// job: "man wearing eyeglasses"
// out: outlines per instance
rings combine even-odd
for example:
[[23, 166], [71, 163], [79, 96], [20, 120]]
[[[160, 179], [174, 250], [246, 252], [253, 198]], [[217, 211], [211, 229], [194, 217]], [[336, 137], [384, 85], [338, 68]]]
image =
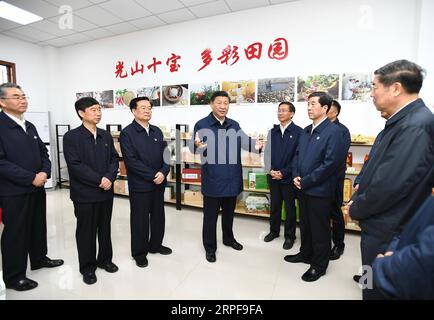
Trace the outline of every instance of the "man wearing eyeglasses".
[[10, 83], [0, 84], [0, 106], [3, 110], [0, 114], [0, 201], [3, 211], [3, 219], [4, 227], [1, 240], [3, 279], [6, 287], [20, 291], [30, 290], [37, 287], [38, 283], [26, 277], [27, 261], [27, 255], [30, 255], [31, 269], [50, 268], [59, 266], [63, 264], [63, 260], [53, 260], [47, 257], [46, 214], [46, 195], [44, 186], [51, 173], [51, 163], [49, 159], [47, 148], [41, 140], [34, 125], [24, 119], [23, 115], [26, 111], [28, 106], [27, 98], [19, 85]]
[[265, 149], [265, 167], [268, 174], [268, 178], [271, 198], [270, 233], [265, 236], [264, 241], [269, 242], [278, 237], [280, 232], [282, 202], [285, 201], [286, 215], [284, 233], [285, 238], [283, 249], [288, 250], [292, 248], [296, 237], [296, 219], [295, 196], [295, 189], [293, 185], [291, 165], [293, 159], [298, 145], [299, 137], [303, 129], [294, 124], [292, 120], [295, 113], [295, 106], [290, 102], [281, 102], [278, 107], [277, 114], [280, 124], [273, 127], [268, 133], [267, 142]]

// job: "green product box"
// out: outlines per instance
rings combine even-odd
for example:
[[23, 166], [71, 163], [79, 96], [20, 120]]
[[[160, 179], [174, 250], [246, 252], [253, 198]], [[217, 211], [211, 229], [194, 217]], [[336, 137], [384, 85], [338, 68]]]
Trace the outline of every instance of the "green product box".
[[[296, 206], [296, 221], [299, 222], [300, 211], [299, 206], [299, 201], [298, 199], [294, 200], [296, 201], [295, 208]], [[286, 207], [283, 201], [282, 205], [281, 220], [284, 221], [286, 220]]]
[[268, 189], [268, 184], [267, 177], [266, 173], [262, 172], [255, 172], [249, 171], [248, 174], [248, 188], [251, 189]]

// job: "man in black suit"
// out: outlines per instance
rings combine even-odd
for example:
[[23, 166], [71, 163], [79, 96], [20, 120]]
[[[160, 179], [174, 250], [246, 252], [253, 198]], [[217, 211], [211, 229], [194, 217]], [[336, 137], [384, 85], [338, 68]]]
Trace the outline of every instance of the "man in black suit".
[[[430, 180], [434, 166], [434, 116], [418, 95], [423, 83], [423, 69], [415, 63], [405, 60], [399, 60], [388, 64], [375, 71], [371, 96], [377, 109], [390, 115], [386, 123], [381, 141], [376, 148], [374, 155], [370, 157], [361, 179], [358, 191], [353, 195], [352, 200], [346, 207], [352, 219], [359, 220], [361, 229], [361, 243], [362, 265], [369, 268], [377, 255], [385, 252], [389, 243], [396, 234], [400, 233], [417, 209], [431, 192], [432, 185]], [[376, 299], [381, 297], [376, 290], [367, 288], [363, 292], [363, 299]]]
[[337, 180], [335, 196], [332, 206], [331, 216], [332, 220], [332, 238], [334, 246], [333, 247], [330, 254], [330, 260], [338, 260], [343, 253], [345, 246], [344, 240], [345, 236], [345, 224], [341, 208], [343, 204], [343, 196], [347, 154], [351, 144], [351, 137], [350, 132], [347, 127], [340, 122], [338, 118], [341, 110], [341, 106], [339, 102], [333, 99], [331, 107], [327, 115], [328, 119], [336, 125], [337, 125], [342, 135], [342, 144], [338, 149], [339, 154], [340, 164], [336, 172], [336, 178]]
[[0, 114], [0, 201], [3, 211], [3, 221], [4, 227], [1, 242], [1, 246], [3, 269], [3, 279], [7, 288], [23, 291], [37, 287], [38, 283], [26, 277], [27, 258], [29, 254], [32, 270], [55, 267], [62, 265], [64, 260], [53, 260], [47, 257], [46, 199], [44, 186], [51, 173], [51, 163], [48, 156], [48, 150], [40, 138], [34, 125], [23, 118], [28, 106], [27, 98], [20, 86], [10, 83], [0, 84], [0, 106], [3, 110]]
[[[90, 97], [84, 97], [75, 102], [75, 110], [82, 121], [82, 125], [66, 133], [63, 139], [63, 148], [70, 178], [70, 197], [74, 204], [74, 213], [77, 219], [76, 234], [76, 239], [79, 259], [80, 271], [86, 284], [94, 284], [97, 280], [95, 273], [96, 268], [100, 267], [110, 273], [118, 272], [118, 268], [112, 261], [113, 253], [111, 239], [111, 222], [113, 202], [113, 184], [117, 176], [119, 163], [112, 136], [104, 130], [96, 127], [101, 119], [101, 107], [98, 101]], [[96, 252], [96, 240], [98, 236], [98, 256]]]
[[297, 189], [300, 203], [300, 223], [301, 245], [299, 254], [285, 256], [285, 261], [292, 263], [302, 262], [310, 264], [310, 268], [302, 275], [302, 280], [309, 282], [315, 281], [325, 274], [328, 266], [331, 247], [330, 213], [336, 190], [336, 170], [340, 164], [340, 160], [338, 151], [341, 145], [342, 135], [338, 127], [328, 120], [327, 115], [332, 103], [332, 98], [324, 92], [313, 92], [308, 99], [308, 116], [314, 122], [302, 131], [297, 151], [293, 161], [293, 167], [292, 171], [294, 184]]
[[121, 148], [127, 170], [130, 198], [131, 251], [137, 266], [143, 268], [148, 266], [147, 256], [149, 252], [167, 255], [173, 253], [170, 248], [162, 245], [165, 229], [164, 191], [167, 182], [166, 177], [170, 170], [169, 164], [170, 156], [162, 131], [156, 126], [149, 124], [152, 117], [152, 104], [147, 97], [139, 97], [131, 100], [130, 109], [134, 116], [132, 123], [123, 129], [120, 136]]
[[295, 106], [290, 102], [280, 102], [277, 113], [280, 124], [273, 127], [268, 134], [265, 150], [265, 166], [269, 182], [271, 201], [270, 228], [270, 233], [265, 236], [264, 241], [269, 242], [275, 238], [279, 237], [281, 220], [282, 202], [284, 200], [286, 211], [285, 229], [284, 232], [285, 240], [283, 245], [283, 249], [288, 250], [292, 248], [296, 237], [296, 221], [295, 192], [292, 177], [292, 173], [291, 164], [297, 148], [300, 134], [302, 129], [293, 123], [292, 119], [295, 113]]

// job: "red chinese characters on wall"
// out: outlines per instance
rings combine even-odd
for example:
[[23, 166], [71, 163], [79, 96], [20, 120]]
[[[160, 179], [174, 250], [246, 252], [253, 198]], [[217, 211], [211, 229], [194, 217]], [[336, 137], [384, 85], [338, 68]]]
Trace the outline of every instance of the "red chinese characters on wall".
[[[233, 66], [242, 58], [239, 52], [244, 52], [245, 59], [248, 61], [255, 60], [261, 60], [262, 56], [262, 50], [264, 46], [261, 42], [255, 42], [242, 49], [241, 49], [236, 45], [227, 45], [221, 52], [217, 59], [220, 63], [229, 66]], [[279, 37], [269, 44], [267, 54], [269, 59], [276, 60], [283, 60], [287, 58], [289, 50], [288, 42], [284, 37]], [[172, 52], [171, 55], [167, 58], [166, 63], [169, 72], [178, 72], [181, 67], [180, 61], [181, 56]], [[201, 56], [202, 64], [197, 71], [201, 71], [210, 65], [213, 61], [212, 50], [208, 48], [201, 52]], [[124, 61], [118, 60], [115, 66], [115, 74], [116, 78], [125, 78], [129, 76], [124, 66]], [[143, 64], [136, 60], [134, 65], [130, 67], [130, 76], [134, 76], [138, 73], [143, 74], [146, 72]], [[147, 65], [147, 68], [151, 73], [156, 74], [160, 69], [159, 65], [162, 65], [162, 61], [153, 56], [151, 64]]]

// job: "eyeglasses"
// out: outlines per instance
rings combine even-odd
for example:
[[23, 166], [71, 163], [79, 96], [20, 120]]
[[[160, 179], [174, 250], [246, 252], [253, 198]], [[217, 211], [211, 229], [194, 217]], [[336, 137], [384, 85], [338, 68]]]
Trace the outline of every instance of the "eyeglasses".
[[0, 97], [0, 99], [4, 99], [17, 100], [29, 100], [29, 97], [27, 96], [15, 96], [11, 97]]

